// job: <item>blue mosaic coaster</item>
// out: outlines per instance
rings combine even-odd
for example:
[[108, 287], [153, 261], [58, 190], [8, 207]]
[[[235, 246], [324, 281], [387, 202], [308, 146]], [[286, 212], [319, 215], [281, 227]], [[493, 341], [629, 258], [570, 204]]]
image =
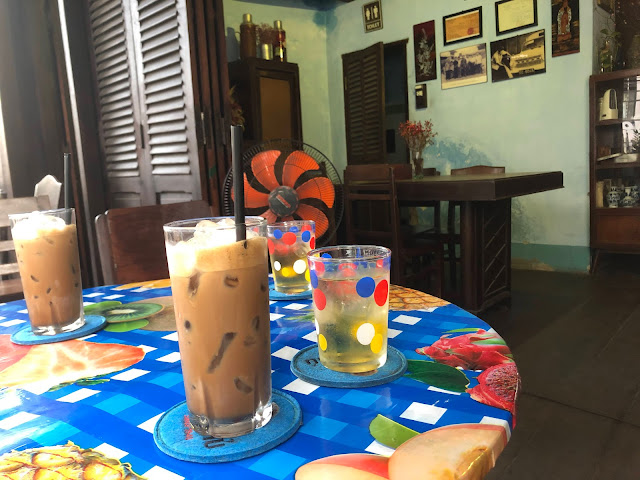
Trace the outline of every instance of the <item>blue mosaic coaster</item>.
[[269, 291], [269, 299], [277, 301], [295, 300], [302, 299], [308, 299], [312, 298], [312, 291], [311, 289], [305, 292], [298, 293], [294, 294], [287, 294], [279, 292], [274, 289], [274, 285], [272, 284]]
[[76, 339], [96, 332], [105, 327], [107, 323], [105, 317], [98, 315], [85, 315], [85, 324], [81, 327], [73, 331], [52, 335], [36, 335], [32, 332], [30, 324], [13, 334], [10, 339], [13, 343], [21, 345], [34, 345], [61, 342], [67, 340]]
[[274, 389], [272, 395], [274, 414], [271, 420], [263, 427], [256, 430], [249, 434], [232, 438], [217, 438], [210, 436], [203, 436], [191, 430], [185, 431], [185, 425], [189, 425], [186, 401], [176, 405], [163, 414], [156, 424], [154, 430], [154, 440], [158, 448], [164, 453], [177, 459], [199, 463], [221, 463], [235, 461], [260, 454], [270, 450], [292, 437], [302, 423], [302, 413], [298, 402], [288, 394]]
[[340, 388], [361, 388], [374, 386], [392, 382], [404, 374], [407, 368], [407, 360], [401, 352], [393, 347], [388, 346], [386, 363], [373, 373], [368, 375], [339, 372], [328, 369], [320, 363], [317, 345], [312, 345], [298, 352], [291, 361], [291, 372], [299, 378], [309, 383], [320, 386]]

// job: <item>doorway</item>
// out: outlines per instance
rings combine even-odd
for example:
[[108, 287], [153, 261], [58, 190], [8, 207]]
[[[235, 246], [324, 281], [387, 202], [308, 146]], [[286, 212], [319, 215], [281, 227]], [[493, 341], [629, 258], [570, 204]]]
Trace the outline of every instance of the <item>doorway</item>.
[[399, 125], [408, 119], [409, 112], [407, 80], [407, 57], [406, 53], [407, 39], [384, 45], [384, 85], [385, 93], [384, 124], [386, 139], [386, 155], [387, 163], [394, 164], [407, 163], [409, 159], [409, 151], [404, 140], [400, 136], [398, 132]]
[[407, 163], [409, 159], [408, 151], [404, 142], [397, 132], [399, 124], [408, 119], [407, 58], [406, 49], [408, 38], [388, 44], [377, 43], [365, 49], [349, 53], [343, 55], [343, 74], [347, 164], [388, 163]]

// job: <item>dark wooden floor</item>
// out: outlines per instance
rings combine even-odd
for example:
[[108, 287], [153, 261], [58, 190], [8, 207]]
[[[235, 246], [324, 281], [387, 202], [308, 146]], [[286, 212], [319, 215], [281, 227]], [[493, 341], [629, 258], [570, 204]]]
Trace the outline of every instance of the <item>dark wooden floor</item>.
[[608, 258], [594, 276], [550, 272], [514, 271], [512, 305], [510, 309], [498, 308], [479, 315], [505, 338], [512, 350], [522, 378], [523, 389], [517, 409], [517, 426], [507, 447], [487, 478], [491, 480], [569, 479], [640, 479], [640, 257], [621, 256]]

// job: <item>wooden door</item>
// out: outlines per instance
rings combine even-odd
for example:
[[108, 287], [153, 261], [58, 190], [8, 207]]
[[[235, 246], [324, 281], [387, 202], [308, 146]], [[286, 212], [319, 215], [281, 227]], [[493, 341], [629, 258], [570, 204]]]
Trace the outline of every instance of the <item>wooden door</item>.
[[185, 0], [89, 0], [89, 17], [93, 44], [100, 117], [99, 123], [109, 195], [108, 207], [115, 208], [178, 202], [201, 198], [201, 191], [191, 76], [190, 55]]
[[384, 78], [384, 48], [383, 43], [379, 42], [366, 49], [342, 55], [343, 73], [347, 160], [347, 164], [386, 163], [386, 146], [384, 130], [385, 117]]

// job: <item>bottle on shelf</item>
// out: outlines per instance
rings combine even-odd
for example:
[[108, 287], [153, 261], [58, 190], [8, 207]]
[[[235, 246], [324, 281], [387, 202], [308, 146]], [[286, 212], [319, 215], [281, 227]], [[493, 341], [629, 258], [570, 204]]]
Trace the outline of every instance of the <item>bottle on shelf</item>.
[[241, 59], [256, 57], [256, 53], [257, 35], [256, 26], [252, 21], [252, 14], [243, 14], [243, 22], [240, 26], [240, 53]]
[[274, 23], [275, 34], [274, 35], [273, 52], [273, 56], [274, 60], [283, 62], [287, 62], [286, 43], [286, 33], [282, 26], [282, 21], [277, 19]]

